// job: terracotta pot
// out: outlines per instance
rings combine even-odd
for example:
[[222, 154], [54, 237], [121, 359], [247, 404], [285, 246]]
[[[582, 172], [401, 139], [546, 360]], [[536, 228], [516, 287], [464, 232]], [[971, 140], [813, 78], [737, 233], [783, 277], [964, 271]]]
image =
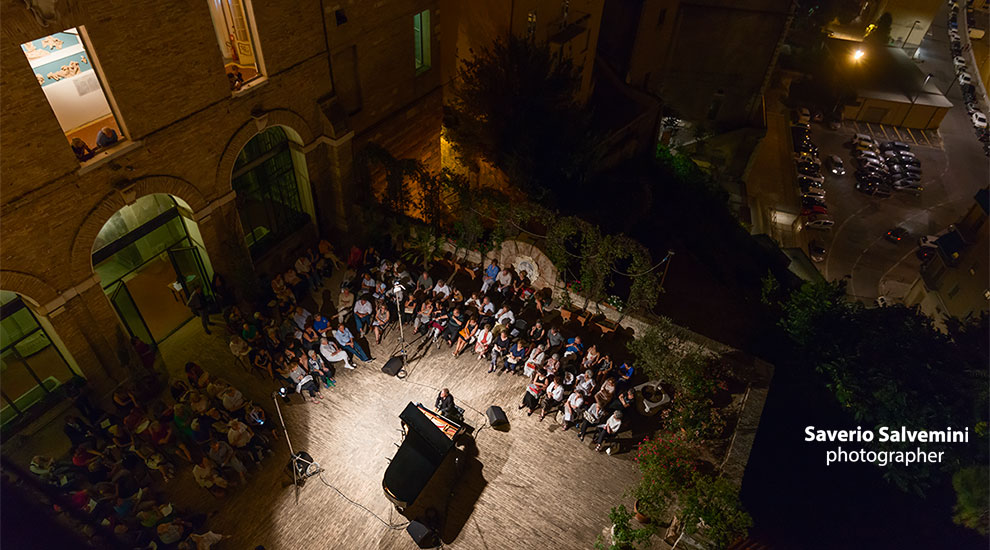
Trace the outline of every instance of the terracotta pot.
[[638, 510], [640, 502], [638, 498], [634, 504], [634, 509], [635, 517], [637, 521], [643, 524], [647, 524], [651, 522], [651, 519], [643, 514]]

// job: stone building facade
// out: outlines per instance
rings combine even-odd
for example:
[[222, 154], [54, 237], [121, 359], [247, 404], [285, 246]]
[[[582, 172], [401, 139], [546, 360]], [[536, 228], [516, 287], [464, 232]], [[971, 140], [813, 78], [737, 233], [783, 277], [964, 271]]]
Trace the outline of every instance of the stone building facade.
[[[360, 192], [353, 180], [355, 155], [365, 143], [378, 142], [399, 157], [416, 158], [438, 168], [441, 115], [441, 28], [446, 25], [439, 0], [404, 0], [385, 2], [340, 1], [335, 4], [313, 0], [277, 4], [255, 0], [156, 2], [142, 0], [112, 3], [83, 0], [43, 5], [3, 0], [4, 18], [0, 48], [2, 103], [0, 110], [0, 289], [17, 295], [46, 330], [74, 371], [102, 390], [127, 376], [118, 356], [130, 330], [109, 298], [93, 265], [94, 240], [116, 212], [150, 195], [169, 195], [197, 228], [208, 269], [245, 282], [289, 265], [290, 253], [315, 244], [318, 235], [334, 240], [347, 232], [349, 198]], [[239, 212], [241, 202], [232, 185], [232, 174], [245, 145], [270, 128], [282, 128], [289, 142], [295, 178], [308, 221], [264, 255], [251, 256]], [[58, 76], [32, 70], [39, 38], [53, 54], [62, 43], [49, 38], [68, 28], [86, 47], [70, 72], [93, 67], [121, 138], [117, 143], [98, 149], [92, 159], [80, 160], [69, 143], [74, 134], [63, 123], [48, 87]], [[248, 47], [228, 60], [214, 10], [234, 9], [229, 46]], [[230, 73], [235, 66], [249, 76], [235, 89]]]

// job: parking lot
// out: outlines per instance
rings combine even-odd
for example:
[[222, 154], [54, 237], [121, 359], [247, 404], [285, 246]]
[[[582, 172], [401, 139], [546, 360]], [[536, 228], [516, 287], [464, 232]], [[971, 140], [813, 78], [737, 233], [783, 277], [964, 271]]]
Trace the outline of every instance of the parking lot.
[[843, 126], [850, 135], [858, 133], [870, 135], [879, 141], [901, 141], [915, 147], [930, 147], [939, 149], [943, 147], [942, 139], [938, 132], [933, 130], [922, 130], [898, 127], [874, 123], [851, 121], [843, 121]]

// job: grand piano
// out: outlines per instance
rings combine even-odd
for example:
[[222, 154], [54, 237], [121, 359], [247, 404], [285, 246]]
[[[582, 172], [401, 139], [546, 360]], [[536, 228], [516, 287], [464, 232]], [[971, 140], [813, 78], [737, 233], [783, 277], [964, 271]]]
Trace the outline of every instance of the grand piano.
[[457, 437], [466, 431], [466, 426], [432, 411], [420, 404], [415, 404], [410, 402], [399, 416], [403, 426], [404, 438], [398, 450], [384, 473], [383, 488], [386, 496], [400, 511], [411, 505], [417, 498], [454, 448], [454, 442]]

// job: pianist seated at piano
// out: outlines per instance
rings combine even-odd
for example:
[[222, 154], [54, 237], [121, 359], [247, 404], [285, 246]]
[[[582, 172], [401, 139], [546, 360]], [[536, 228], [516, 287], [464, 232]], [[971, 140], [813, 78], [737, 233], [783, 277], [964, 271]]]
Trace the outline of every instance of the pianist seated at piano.
[[443, 416], [450, 418], [457, 418], [459, 415], [452, 396], [447, 388], [441, 390], [436, 399], [435, 406], [436, 411]]

